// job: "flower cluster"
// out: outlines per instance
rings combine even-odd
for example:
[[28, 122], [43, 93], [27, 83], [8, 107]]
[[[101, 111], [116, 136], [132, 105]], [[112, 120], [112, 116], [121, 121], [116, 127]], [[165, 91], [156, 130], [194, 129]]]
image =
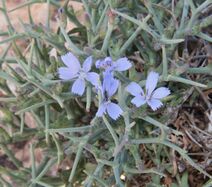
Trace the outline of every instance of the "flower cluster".
[[[65, 55], [61, 57], [62, 60], [67, 67], [59, 67], [58, 71], [60, 79], [65, 80], [74, 80], [71, 90], [72, 93], [82, 96], [85, 90], [87, 84], [91, 83], [90, 84], [94, 86], [99, 94], [99, 102], [100, 104], [96, 116], [100, 117], [107, 113], [111, 118], [115, 120], [119, 118], [123, 112], [120, 106], [114, 101], [113, 97], [117, 91], [120, 83], [120, 81], [114, 77], [114, 72], [121, 72], [129, 69], [133, 66], [126, 57], [113, 61], [111, 57], [107, 57], [103, 59], [97, 60], [95, 64], [97, 69], [101, 69], [102, 75], [95, 72], [90, 72], [92, 67], [93, 61], [91, 56], [87, 58], [81, 66], [79, 60], [70, 52]], [[145, 93], [139, 84], [132, 82], [126, 87], [126, 91], [128, 91], [134, 97], [130, 102], [137, 107], [139, 107], [147, 103], [152, 109], [154, 111], [161, 107], [163, 105], [161, 99], [169, 95], [171, 91], [165, 87], [156, 88], [159, 78], [159, 74], [155, 72], [150, 72], [147, 78], [145, 88]], [[102, 76], [102, 81], [100, 80]]]
[[130, 94], [134, 96], [134, 97], [131, 101], [136, 107], [140, 107], [140, 106], [145, 104], [146, 103], [151, 107], [153, 111], [157, 110], [159, 108], [163, 105], [161, 101], [159, 100], [169, 95], [170, 94], [170, 90], [168, 88], [164, 87], [157, 88], [155, 91], [155, 89], [159, 78], [159, 74], [154, 72], [150, 72], [148, 76], [146, 81], [145, 90], [146, 91], [145, 94], [143, 90], [140, 86], [140, 85], [134, 82], [130, 83], [127, 87], [126, 89]]
[[81, 67], [80, 63], [76, 57], [71, 53], [70, 52], [65, 55], [61, 57], [62, 60], [67, 67], [60, 67], [58, 71], [60, 79], [65, 80], [69, 80], [76, 79], [74, 83], [73, 84], [71, 91], [72, 92], [81, 96], [82, 96], [85, 90], [85, 86], [86, 80], [95, 86], [99, 85], [98, 84], [99, 76], [98, 74], [94, 72], [90, 72], [92, 64], [92, 58], [91, 56], [86, 59]]
[[118, 60], [114, 62], [111, 57], [106, 57], [105, 59], [99, 60], [96, 61], [96, 68], [100, 69], [104, 69], [105, 72], [112, 73], [114, 71], [120, 71], [118, 72], [129, 70], [127, 69], [131, 68], [132, 64], [130, 63], [126, 57], [118, 59]]
[[112, 76], [113, 75], [109, 73], [105, 73], [102, 85], [99, 90], [100, 90], [101, 96], [101, 103], [98, 110], [96, 114], [99, 118], [100, 117], [107, 112], [110, 117], [114, 119], [116, 119], [121, 115], [123, 111], [122, 110], [119, 106], [119, 105], [111, 101], [112, 96], [116, 93], [117, 90], [119, 85], [119, 81]]

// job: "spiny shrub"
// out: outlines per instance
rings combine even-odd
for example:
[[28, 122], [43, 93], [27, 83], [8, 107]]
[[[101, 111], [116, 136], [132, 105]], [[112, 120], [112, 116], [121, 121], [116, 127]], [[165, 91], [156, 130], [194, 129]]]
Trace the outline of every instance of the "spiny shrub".
[[[174, 1], [164, 0], [131, 0], [127, 1], [119, 0], [87, 0], [77, 1], [82, 3], [84, 20], [79, 20], [78, 16], [67, 0], [62, 3], [55, 0], [41, 1], [37, 0], [27, 1], [9, 12], [3, 0], [1, 10], [7, 20], [8, 30], [0, 33], [7, 37], [0, 42], [7, 45], [0, 57], [1, 66], [0, 77], [1, 111], [0, 146], [12, 166], [4, 164], [0, 167], [1, 174], [0, 179], [1, 184], [7, 186], [79, 186], [158, 186], [162, 185], [181, 186], [188, 186], [188, 170], [178, 171], [181, 162], [187, 168], [192, 167], [207, 177], [202, 182], [206, 185], [211, 185], [211, 176], [206, 169], [206, 165], [201, 165], [188, 155], [188, 148], [183, 141], [187, 134], [174, 123], [183, 104], [190, 101], [190, 96], [196, 99], [201, 91], [212, 87], [208, 77], [211, 73], [211, 66], [208, 61], [206, 49], [201, 51], [205, 62], [194, 65], [190, 63], [189, 55], [195, 55], [191, 42], [201, 42], [207, 45], [212, 41], [208, 29], [212, 24], [209, 10], [212, 4], [211, 0], [178, 0]], [[49, 13], [46, 19], [46, 25], [35, 24], [32, 16], [30, 7], [35, 3], [46, 3], [49, 11], [55, 6], [57, 10], [56, 23], [51, 25]], [[27, 6], [30, 23], [20, 22], [23, 28], [23, 32], [18, 33], [11, 23], [8, 13]], [[24, 161], [16, 158], [15, 154], [16, 146], [29, 144], [30, 166], [26, 166]], [[71, 22], [76, 26], [70, 30], [66, 29], [67, 21]], [[42, 159], [38, 160], [35, 153], [37, 149], [41, 150]], [[18, 45], [18, 41], [25, 41], [25, 47]], [[26, 123], [26, 115], [31, 117], [31, 121]], [[200, 90], [193, 95], [195, 89]]]

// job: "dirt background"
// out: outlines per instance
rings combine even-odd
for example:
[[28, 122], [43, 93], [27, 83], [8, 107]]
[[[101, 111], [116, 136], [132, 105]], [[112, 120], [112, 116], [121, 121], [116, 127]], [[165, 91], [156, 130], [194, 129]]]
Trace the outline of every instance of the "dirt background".
[[[23, 23], [29, 23], [28, 10], [27, 6], [16, 10], [14, 11], [10, 11], [13, 9], [22, 4], [26, 2], [26, 0], [6, 0], [6, 6], [8, 10], [8, 14], [10, 18], [12, 24], [18, 33], [23, 31], [22, 27], [20, 23], [20, 19]], [[40, 23], [44, 25], [45, 25], [45, 21], [47, 16], [48, 10], [47, 3], [37, 3], [30, 6], [31, 11], [35, 24], [39, 24]], [[55, 30], [57, 27], [56, 19], [55, 18], [57, 14], [57, 8], [51, 6], [51, 17], [50, 26], [52, 30]], [[2, 12], [0, 10], [0, 31], [7, 31], [8, 24]], [[83, 7], [81, 3], [70, 1], [68, 5], [73, 7], [75, 11], [80, 13], [83, 9]], [[74, 24], [68, 21], [67, 26], [67, 30], [74, 28]], [[3, 50], [7, 44], [2, 44], [4, 45], [0, 45], [0, 54], [1, 54]], [[1, 41], [6, 38], [0, 36], [0, 41]], [[65, 1], [60, 1], [61, 5], [62, 6], [64, 2]], [[0, 1], [0, 7], [2, 7], [2, 1]], [[82, 15], [79, 20], [83, 20]]]

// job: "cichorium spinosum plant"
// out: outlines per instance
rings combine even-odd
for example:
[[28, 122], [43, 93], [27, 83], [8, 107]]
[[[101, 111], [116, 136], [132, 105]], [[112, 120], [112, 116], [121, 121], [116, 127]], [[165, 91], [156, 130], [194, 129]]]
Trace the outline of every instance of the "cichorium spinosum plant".
[[[0, 44], [5, 44], [0, 59], [0, 104], [1, 108], [0, 141], [0, 146], [6, 160], [0, 167], [0, 186], [11, 186], [6, 179], [10, 179], [13, 186], [83, 186], [87, 187], [98, 186], [115, 186], [119, 187], [140, 185], [145, 186], [171, 185], [176, 186], [188, 186], [192, 167], [199, 176], [205, 176], [202, 185], [212, 184], [208, 163], [205, 159], [200, 166], [196, 157], [188, 154], [192, 151], [186, 138], [190, 138], [197, 146], [201, 145], [189, 133], [188, 129], [183, 129], [178, 118], [185, 104], [188, 108], [198, 101], [199, 96], [204, 96], [203, 91], [212, 87], [208, 77], [211, 73], [211, 66], [208, 59], [211, 51], [209, 45], [212, 40], [207, 29], [211, 26], [211, 16], [208, 12], [212, 4], [210, 0], [187, 1], [179, 0], [172, 1], [162, 0], [133, 0], [128, 1], [118, 0], [88, 0], [76, 1], [81, 4], [82, 10], [78, 12], [70, 5], [73, 1], [63, 1], [49, 0], [45, 1], [48, 11], [44, 24], [37, 24], [32, 15], [32, 6], [36, 3], [44, 3], [38, 0], [28, 1], [13, 9], [8, 9], [6, 1], [2, 0], [0, 10], [7, 22], [8, 30], [0, 32]], [[11, 22], [9, 13], [24, 8], [28, 7], [29, 23], [20, 20], [22, 31], [18, 32]], [[19, 157], [16, 151], [21, 147], [30, 158], [29, 162]], [[204, 101], [209, 110], [208, 100], [204, 97]], [[56, 16], [51, 19], [52, 12], [57, 12]], [[74, 28], [67, 27], [69, 22], [73, 24]], [[84, 18], [79, 20], [80, 13]], [[186, 117], [191, 110], [185, 112]], [[196, 123], [193, 119], [192, 126]], [[203, 133], [203, 130], [197, 132]]]

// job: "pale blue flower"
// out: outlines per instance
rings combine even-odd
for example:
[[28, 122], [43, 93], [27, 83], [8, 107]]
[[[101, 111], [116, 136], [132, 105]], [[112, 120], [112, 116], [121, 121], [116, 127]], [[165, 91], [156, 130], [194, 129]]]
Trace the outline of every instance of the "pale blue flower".
[[85, 80], [89, 81], [92, 85], [97, 86], [98, 84], [99, 76], [98, 74], [94, 72], [90, 72], [92, 64], [92, 58], [91, 56], [86, 59], [81, 67], [79, 60], [71, 53], [70, 52], [65, 55], [64, 54], [61, 58], [63, 62], [67, 67], [60, 67], [58, 70], [59, 75], [60, 79], [65, 80], [69, 80], [76, 79], [73, 84], [71, 90], [72, 93], [80, 95], [80, 96], [83, 95], [83, 94], [85, 90], [85, 84], [86, 84]]
[[109, 73], [105, 73], [104, 76], [103, 83], [99, 90], [100, 90], [102, 98], [102, 101], [96, 114], [96, 116], [100, 117], [104, 114], [108, 113], [108, 114], [111, 118], [115, 120], [119, 118], [119, 117], [123, 112], [119, 105], [111, 101], [111, 97], [115, 94], [117, 90], [119, 85], [119, 81], [112, 76], [113, 75]]
[[118, 72], [125, 71], [131, 68], [132, 65], [126, 57], [121, 58], [115, 61], [113, 61], [111, 57], [106, 57], [106, 58], [99, 60], [96, 61], [96, 67], [100, 69], [104, 69], [104, 70], [109, 72], [116, 71], [120, 71]]
[[154, 111], [161, 107], [163, 105], [161, 101], [159, 100], [169, 95], [170, 94], [170, 90], [168, 88], [164, 87], [157, 88], [155, 91], [155, 89], [159, 78], [159, 74], [155, 72], [150, 72], [147, 78], [145, 87], [146, 91], [145, 94], [142, 88], [137, 83], [133, 82], [129, 84], [126, 88], [129, 93], [134, 96], [136, 96], [130, 101], [137, 107], [139, 107], [147, 103]]

